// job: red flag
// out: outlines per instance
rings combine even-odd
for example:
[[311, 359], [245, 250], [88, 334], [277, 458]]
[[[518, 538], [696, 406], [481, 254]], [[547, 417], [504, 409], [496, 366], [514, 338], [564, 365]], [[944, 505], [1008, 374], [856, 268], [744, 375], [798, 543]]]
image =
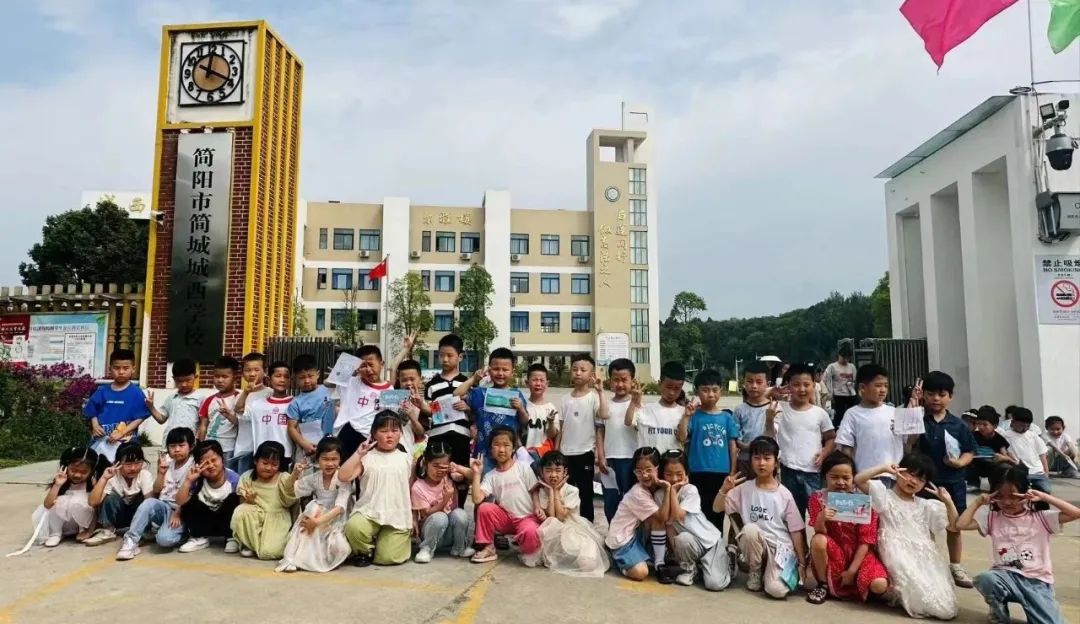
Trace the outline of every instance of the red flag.
[[368, 279], [372, 281], [386, 276], [388, 268], [387, 269], [388, 256], [387, 256], [369, 272]]
[[925, 43], [925, 48], [939, 69], [943, 64], [945, 55], [974, 34], [988, 21], [1005, 9], [1018, 1], [1016, 0], [906, 0], [899, 9]]

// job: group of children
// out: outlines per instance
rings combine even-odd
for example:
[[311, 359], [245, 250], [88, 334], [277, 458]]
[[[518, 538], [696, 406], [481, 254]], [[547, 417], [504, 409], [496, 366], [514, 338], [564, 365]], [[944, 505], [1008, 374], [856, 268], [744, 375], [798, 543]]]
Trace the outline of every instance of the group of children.
[[[910, 615], [951, 619], [957, 612], [954, 586], [978, 588], [990, 606], [992, 621], [1007, 621], [1007, 602], [1020, 602], [1031, 622], [1058, 622], [1047, 538], [1080, 515], [1080, 509], [1050, 495], [1026, 453], [1031, 411], [1011, 409], [1010, 437], [983, 428], [995, 414], [978, 409], [974, 429], [948, 411], [954, 384], [947, 374], [933, 371], [913, 389], [910, 406], [924, 409], [924, 434], [896, 435], [886, 370], [874, 364], [859, 367], [855, 381], [860, 403], [847, 409], [837, 431], [829, 413], [818, 405], [813, 369], [795, 363], [785, 372], [783, 401], [773, 397], [764, 363], [752, 363], [743, 374], [744, 402], [732, 411], [720, 407], [721, 376], [707, 369], [695, 377], [695, 397], [685, 397], [681, 364], [662, 366], [658, 402], [645, 404], [633, 362], [618, 358], [607, 367], [609, 397], [590, 355], [576, 355], [570, 364], [573, 389], [558, 407], [546, 400], [547, 370], [537, 363], [526, 371], [527, 397], [513, 385], [516, 360], [509, 348], [494, 349], [485, 368], [468, 377], [460, 373], [461, 339], [449, 334], [439, 342], [440, 373], [424, 384], [419, 363], [403, 358], [412, 341], [390, 365], [390, 381], [383, 381], [383, 356], [373, 345], [360, 349], [360, 365], [335, 402], [312, 357], [298, 357], [291, 367], [251, 353], [240, 362], [225, 356], [214, 365], [214, 395], [191, 402], [195, 366], [173, 364], [178, 394], [158, 410], [130, 380], [133, 362], [128, 352], [112, 354], [113, 384], [102, 387], [86, 405], [93, 443], [63, 453], [61, 468], [34, 520], [47, 547], [69, 534], [92, 546], [123, 536], [117, 559], [132, 559], [153, 527], [158, 545], [191, 553], [223, 538], [226, 552], [279, 561], [278, 571], [330, 571], [350, 558], [355, 565], [427, 563], [440, 551], [479, 563], [496, 560], [500, 539], [515, 542], [524, 563], [582, 577], [602, 577], [612, 562], [628, 579], [692, 585], [699, 578], [708, 590], [723, 590], [742, 568], [748, 588], [781, 599], [801, 585], [814, 605], [833, 598], [899, 603]], [[961, 530], [978, 530], [994, 543], [992, 569], [971, 579], [961, 565]], [[166, 425], [165, 448], [153, 475], [138, 444], [128, 441], [147, 415]], [[868, 494], [871, 510], [859, 524], [838, 520], [833, 495]], [[989, 478], [991, 491], [967, 508], [965, 483], [974, 472]], [[593, 528], [593, 478], [602, 484], [607, 536]], [[947, 534], [949, 563], [938, 555], [934, 537]], [[985, 445], [1000, 467], [985, 471], [972, 462], [986, 461]], [[1064, 423], [1047, 421], [1048, 434], [1060, 440]], [[246, 387], [235, 389], [238, 370]]]

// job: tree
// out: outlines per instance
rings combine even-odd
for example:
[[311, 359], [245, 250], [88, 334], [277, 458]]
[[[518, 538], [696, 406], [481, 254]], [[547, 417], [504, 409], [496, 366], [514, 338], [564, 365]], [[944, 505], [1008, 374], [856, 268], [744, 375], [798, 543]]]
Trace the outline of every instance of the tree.
[[28, 253], [31, 261], [20, 263], [19, 269], [24, 285], [35, 286], [59, 284], [108, 283], [137, 283], [145, 281], [148, 243], [148, 222], [130, 219], [127, 213], [110, 200], [104, 199], [93, 208], [87, 207], [47, 217], [42, 230], [42, 242], [34, 244]]
[[707, 308], [704, 300], [697, 294], [687, 291], [682, 291], [676, 295], [669, 318], [684, 324], [696, 318], [698, 314], [705, 312]]
[[870, 306], [873, 319], [873, 331], [875, 337], [884, 338], [892, 337], [890, 286], [889, 272], [886, 272], [870, 295]]
[[[388, 292], [387, 313], [391, 320], [384, 326], [394, 340], [402, 340], [407, 336], [415, 332], [418, 337], [411, 349], [424, 351], [422, 336], [432, 328], [433, 320], [430, 297], [423, 287], [423, 281], [417, 272], [410, 272], [389, 284]], [[407, 355], [412, 356], [411, 352]]]
[[306, 310], [302, 300], [298, 294], [293, 296], [292, 307], [292, 331], [291, 335], [295, 337], [301, 337], [310, 336], [310, 330], [307, 321]]
[[[364, 344], [360, 335], [361, 327], [357, 302], [359, 291], [355, 285], [351, 288], [343, 291], [344, 307], [336, 325], [335, 334], [335, 340], [338, 346], [346, 350], [354, 350]], [[331, 319], [333, 324], [333, 311], [331, 311]]]
[[458, 323], [456, 331], [466, 345], [466, 349], [476, 353], [479, 362], [486, 356], [489, 346], [497, 335], [497, 330], [493, 322], [488, 318], [487, 311], [492, 306], [493, 282], [491, 276], [482, 266], [474, 264], [461, 275], [459, 292], [453, 305], [459, 310]]

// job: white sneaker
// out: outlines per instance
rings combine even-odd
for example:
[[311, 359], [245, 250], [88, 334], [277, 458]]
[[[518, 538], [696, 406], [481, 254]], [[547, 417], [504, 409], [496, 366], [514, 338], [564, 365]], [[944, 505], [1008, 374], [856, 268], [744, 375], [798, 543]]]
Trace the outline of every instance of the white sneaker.
[[454, 553], [450, 553], [454, 556], [462, 558], [471, 558], [477, 551], [471, 547], [467, 547], [460, 552]]
[[198, 538], [191, 538], [179, 547], [179, 552], [184, 553], [192, 553], [207, 548], [210, 543], [209, 539], [204, 537]]
[[959, 564], [950, 564], [950, 571], [955, 585], [962, 588], [970, 588], [974, 587], [974, 581], [963, 567]]
[[295, 565], [291, 564], [286, 564], [282, 569], [283, 572], [288, 573], [292, 573], [297, 571], [298, 569]]
[[693, 586], [695, 578], [695, 573], [691, 571], [686, 571], [678, 574], [675, 578], [675, 583], [684, 586]]
[[431, 562], [433, 558], [433, 552], [426, 548], [421, 548], [418, 552], [414, 558], [414, 562], [419, 564], [423, 564]]
[[246, 548], [240, 548], [240, 556], [247, 558], [251, 558], [255, 556], [255, 552], [253, 550]]
[[59, 545], [62, 540], [62, 536], [58, 535], [51, 535], [44, 540], [44, 546], [48, 548], [53, 548]]
[[125, 561], [133, 559], [141, 552], [137, 541], [125, 537], [121, 548], [116, 555], [116, 560], [121, 561]]
[[118, 537], [114, 530], [110, 528], [103, 528], [97, 530], [91, 537], [83, 543], [87, 546], [97, 546], [114, 540]]
[[754, 592], [759, 592], [763, 590], [763, 573], [759, 570], [752, 570], [749, 574], [746, 585], [747, 590]]
[[233, 538], [228, 538], [226, 541], [224, 551], [227, 554], [234, 554], [239, 552], [240, 548], [239, 542]]

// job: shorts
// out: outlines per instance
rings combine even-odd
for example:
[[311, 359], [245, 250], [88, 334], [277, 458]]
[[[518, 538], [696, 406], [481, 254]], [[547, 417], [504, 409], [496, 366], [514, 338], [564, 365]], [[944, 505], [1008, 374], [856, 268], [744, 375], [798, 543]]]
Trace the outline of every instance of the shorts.
[[640, 563], [646, 562], [650, 558], [648, 553], [637, 534], [635, 534], [634, 538], [626, 544], [618, 548], [612, 550], [611, 555], [616, 566], [624, 573]]
[[[935, 487], [943, 489], [948, 492], [954, 503], [957, 510], [958, 514], [962, 514], [967, 508], [967, 485], [965, 481], [961, 480], [962, 481], [950, 482], [934, 483]], [[938, 500], [936, 496], [924, 489], [919, 495], [920, 497], [932, 500]]]

